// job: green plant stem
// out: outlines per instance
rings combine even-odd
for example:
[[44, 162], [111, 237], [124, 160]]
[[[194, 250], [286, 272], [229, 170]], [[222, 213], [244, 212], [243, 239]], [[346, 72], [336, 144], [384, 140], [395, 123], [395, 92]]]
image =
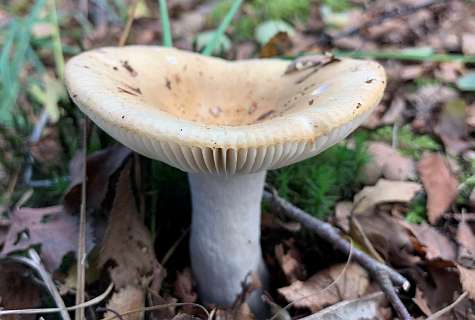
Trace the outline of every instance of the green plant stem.
[[170, 25], [167, 5], [166, 0], [159, 0], [160, 14], [161, 23], [162, 27], [162, 45], [166, 47], [172, 47], [172, 38]]
[[206, 46], [202, 52], [202, 54], [207, 56], [211, 55], [214, 51], [224, 33], [231, 23], [234, 17], [237, 13], [243, 1], [244, 0], [234, 0], [233, 4], [224, 18], [218, 28], [215, 32], [210, 42]]
[[449, 54], [430, 54], [424, 55], [401, 51], [342, 51], [336, 50], [331, 52], [337, 57], [365, 58], [387, 60], [419, 61], [442, 62], [454, 62], [456, 61], [464, 63], [475, 63], [475, 56], [471, 55]]
[[50, 0], [51, 12], [51, 19], [54, 26], [53, 39], [53, 52], [56, 69], [57, 75], [62, 82], [64, 79], [64, 58], [62, 49], [62, 45], [60, 35], [60, 31], [57, 12], [56, 7], [56, 0]]

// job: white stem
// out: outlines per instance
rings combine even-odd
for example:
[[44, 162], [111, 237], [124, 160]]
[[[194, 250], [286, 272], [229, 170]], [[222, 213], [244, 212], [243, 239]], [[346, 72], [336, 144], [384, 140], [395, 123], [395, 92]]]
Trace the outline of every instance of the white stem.
[[[189, 173], [189, 180], [191, 189], [193, 210], [190, 245], [192, 269], [197, 282], [200, 295], [203, 302], [223, 306], [230, 306], [242, 291], [242, 283], [250, 273], [254, 272], [259, 276], [264, 288], [268, 280], [267, 271], [262, 256], [260, 240], [261, 201], [266, 172], [261, 172], [253, 174], [230, 176], [230, 177], [214, 175], [197, 174]], [[260, 296], [262, 292], [257, 290], [247, 301], [254, 312], [261, 313], [264, 309]]]

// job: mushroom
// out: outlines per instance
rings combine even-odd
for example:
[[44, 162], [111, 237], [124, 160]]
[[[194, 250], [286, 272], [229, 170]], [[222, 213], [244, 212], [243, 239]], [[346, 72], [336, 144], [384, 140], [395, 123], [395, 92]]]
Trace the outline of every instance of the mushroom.
[[[85, 52], [73, 58], [67, 63], [65, 77], [70, 95], [79, 108], [107, 133], [136, 152], [188, 172], [193, 207], [190, 246], [192, 268], [202, 302], [223, 306], [231, 306], [242, 289], [242, 283], [250, 273], [257, 273], [265, 289], [269, 281], [260, 246], [261, 199], [267, 170], [280, 168], [314, 156], [345, 138], [366, 119], [382, 97], [386, 80], [383, 68], [375, 62], [347, 59], [339, 60], [322, 67], [316, 72], [312, 69], [286, 72], [290, 62], [276, 59], [237, 61], [233, 62], [170, 48], [145, 46], [117, 47], [103, 48]], [[253, 310], [263, 310], [259, 291], [255, 291], [247, 300]]]

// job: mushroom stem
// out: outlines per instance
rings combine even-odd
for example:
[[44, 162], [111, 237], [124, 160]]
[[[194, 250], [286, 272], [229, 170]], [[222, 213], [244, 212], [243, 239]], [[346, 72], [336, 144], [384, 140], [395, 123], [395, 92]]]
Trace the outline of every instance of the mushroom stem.
[[[258, 275], [264, 288], [268, 280], [268, 273], [262, 257], [260, 242], [261, 202], [266, 171], [246, 175], [226, 176], [191, 173], [188, 175], [191, 189], [193, 210], [190, 245], [192, 268], [202, 302], [222, 306], [231, 306], [242, 291], [242, 284], [248, 275], [253, 272]], [[260, 297], [262, 290], [255, 290], [247, 301], [254, 313], [262, 313], [264, 309], [263, 303]]]

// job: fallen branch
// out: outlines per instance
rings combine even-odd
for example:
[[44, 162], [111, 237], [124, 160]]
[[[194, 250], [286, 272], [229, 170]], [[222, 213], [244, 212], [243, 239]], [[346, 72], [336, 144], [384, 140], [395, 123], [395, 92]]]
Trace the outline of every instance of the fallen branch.
[[336, 249], [347, 255], [352, 251], [352, 258], [368, 271], [375, 281], [377, 281], [389, 301], [398, 314], [401, 319], [406, 320], [413, 319], [398, 296], [394, 285], [406, 291], [410, 288], [410, 284], [408, 280], [400, 274], [391, 268], [375, 260], [363, 252], [355, 248], [352, 249], [350, 243], [342, 238], [340, 232], [330, 224], [315, 218], [281, 197], [275, 192], [271, 192], [265, 191], [263, 196], [270, 204], [272, 208], [290, 218], [299, 222], [305, 227], [315, 232], [320, 238], [324, 239], [333, 244]]

